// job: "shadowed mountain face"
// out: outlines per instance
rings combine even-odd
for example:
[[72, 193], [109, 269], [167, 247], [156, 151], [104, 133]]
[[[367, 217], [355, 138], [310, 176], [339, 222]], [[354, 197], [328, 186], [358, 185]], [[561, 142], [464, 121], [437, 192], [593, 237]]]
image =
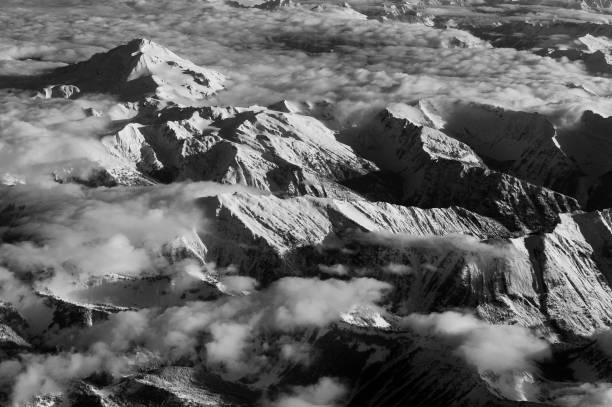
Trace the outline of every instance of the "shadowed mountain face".
[[342, 4], [319, 1], [111, 1], [7, 0], [0, 9], [0, 214], [0, 405], [14, 407], [184, 407], [219, 406], [308, 407], [456, 407], [521, 406], [596, 407], [612, 405], [612, 217], [610, 125], [610, 11], [607, 2], [352, 1]]

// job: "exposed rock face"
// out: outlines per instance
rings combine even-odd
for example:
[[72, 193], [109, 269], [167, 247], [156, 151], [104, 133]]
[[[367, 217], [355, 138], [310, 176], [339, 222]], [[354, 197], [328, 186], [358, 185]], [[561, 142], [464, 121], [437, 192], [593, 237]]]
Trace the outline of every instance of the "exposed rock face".
[[45, 300], [46, 304], [51, 310], [53, 314], [53, 318], [48, 328], [51, 329], [59, 329], [71, 327], [90, 327], [93, 323], [105, 320], [112, 313], [125, 310], [125, 308], [115, 306], [97, 305], [87, 302], [74, 302], [58, 296], [44, 294], [40, 294]]
[[[349, 275], [361, 273], [392, 282], [397, 290], [393, 296], [394, 309], [401, 314], [441, 311], [450, 308], [467, 306], [476, 309], [481, 317], [494, 323], [515, 323], [541, 327], [555, 336], [587, 337], [612, 323], [612, 291], [608, 284], [610, 264], [607, 248], [612, 242], [610, 216], [607, 212], [561, 216], [561, 223], [550, 232], [515, 238], [500, 224], [461, 209], [418, 209], [381, 203], [305, 198], [281, 199], [270, 196], [235, 194], [208, 198], [202, 202], [208, 213], [217, 217], [215, 226], [204, 239], [209, 248], [208, 259], [222, 265], [232, 263], [264, 281], [274, 277], [270, 274], [285, 275], [295, 273], [319, 275], [318, 264], [345, 264]], [[406, 238], [395, 240], [385, 233], [402, 233]], [[445, 240], [434, 236], [465, 235]], [[489, 242], [477, 244], [469, 236]], [[231, 241], [240, 241], [241, 245], [227, 245]]]
[[526, 238], [524, 241], [535, 269], [538, 281], [533, 282], [540, 296], [541, 309], [556, 329], [566, 334], [587, 337], [610, 324], [610, 287], [605, 278], [607, 272], [596, 264], [593, 248], [581, 233], [578, 224], [566, 214], [553, 233]]
[[[253, 402], [252, 397], [248, 389], [226, 383], [217, 378], [199, 374], [196, 369], [181, 367], [168, 367], [156, 372], [129, 377], [118, 384], [104, 390], [112, 394], [111, 399], [118, 403], [132, 405], [132, 403], [158, 405], [197, 406], [213, 406], [217, 407], [246, 406]], [[228, 390], [226, 395], [221, 391], [225, 386]]]
[[[387, 352], [381, 361], [365, 363], [362, 374], [357, 379], [348, 406], [358, 406], [366, 404], [398, 407], [408, 405], [422, 407], [440, 405], [456, 407], [489, 406], [509, 407], [513, 406], [538, 407], [548, 407], [544, 404], [512, 400], [512, 396], [516, 399], [521, 399], [520, 395], [511, 395], [513, 384], [517, 388], [529, 388], [533, 377], [518, 374], [510, 378], [481, 374], [463, 365], [459, 357], [445, 346], [439, 346], [432, 337], [411, 334], [397, 335], [398, 334], [381, 335], [384, 339], [380, 341], [364, 332], [347, 331], [337, 334], [336, 341], [343, 339], [355, 343], [351, 353], [336, 356], [335, 362], [342, 365], [342, 360], [356, 360], [360, 357], [375, 355], [383, 347]], [[323, 340], [333, 341], [331, 334]], [[449, 392], [459, 391], [450, 396]], [[358, 354], [357, 349], [363, 350]], [[333, 357], [331, 353], [326, 357]], [[363, 344], [358, 347], [357, 343]]]
[[612, 139], [609, 135], [610, 128], [612, 128], [612, 119], [603, 117], [600, 115], [590, 111], [585, 111], [582, 115], [580, 121], [574, 130], [568, 131], [560, 136], [560, 143], [575, 160], [583, 171], [587, 174], [595, 176], [599, 176], [612, 171], [612, 165], [609, 159], [609, 153], [612, 146]]
[[609, 0], [582, 0], [580, 3], [580, 8], [587, 10], [590, 9], [604, 9], [612, 7], [612, 2]]
[[576, 210], [579, 206], [574, 199], [507, 174], [491, 170], [468, 145], [429, 126], [435, 125], [419, 109], [404, 105], [394, 105], [379, 114], [360, 136], [351, 141], [357, 152], [376, 163], [383, 169], [399, 173], [404, 180], [403, 199], [406, 204], [424, 207], [441, 207], [457, 205], [496, 219], [513, 230], [548, 230], [558, 222], [558, 213]]
[[290, 0], [232, 0], [227, 3], [235, 7], [246, 8], [254, 8], [266, 10], [272, 10], [277, 9], [281, 7], [287, 7], [293, 4]]
[[77, 86], [71, 85], [52, 85], [43, 89], [44, 94], [41, 95], [46, 99], [55, 98], [63, 98], [67, 99], [76, 97], [80, 94], [80, 90]]
[[[209, 250], [207, 260], [222, 264], [235, 264], [245, 271], [265, 281], [275, 278], [275, 274], [281, 274], [304, 272], [305, 268], [299, 267], [303, 261], [299, 250], [321, 246], [334, 245], [339, 236], [356, 231], [383, 231], [393, 233], [405, 233], [415, 236], [441, 235], [446, 233], [472, 235], [482, 239], [511, 237], [511, 233], [498, 223], [460, 208], [438, 209], [420, 209], [382, 203], [373, 203], [365, 201], [349, 201], [308, 198], [279, 199], [273, 196], [262, 196], [243, 194], [233, 194], [201, 199], [208, 216], [215, 216], [217, 220], [210, 231], [202, 237]], [[228, 245], [229, 241], [239, 241], [241, 245]]]
[[19, 314], [11, 304], [5, 303], [0, 303], [0, 355], [8, 353], [17, 350], [26, 349], [30, 347], [30, 344], [24, 339], [28, 325], [24, 318]]
[[587, 110], [583, 112], [579, 122], [559, 134], [558, 139], [560, 145], [567, 153], [586, 176], [577, 195], [588, 209], [600, 209], [609, 207], [612, 203], [610, 192], [612, 168], [610, 164], [609, 155], [612, 148], [612, 138], [608, 136], [612, 125], [612, 120]]
[[572, 49], [541, 49], [537, 54], [559, 59], [562, 58], [566, 58], [573, 61], [578, 60], [583, 61], [589, 71], [598, 75], [608, 75], [612, 74], [612, 60], [609, 55], [599, 50], [592, 52], [587, 52], [582, 50]]
[[612, 216], [609, 209], [591, 212], [590, 213], [576, 214], [573, 218], [574, 222], [578, 225], [580, 232], [591, 247], [593, 259], [609, 283], [612, 282], [612, 275], [610, 274], [612, 265], [612, 238], [610, 234], [612, 230]]
[[365, 15], [370, 19], [376, 19], [383, 21], [390, 19], [395, 20], [400, 20], [410, 22], [415, 22], [419, 21], [418, 5], [414, 4], [410, 4], [409, 2], [388, 3], [364, 2], [363, 3], [355, 4], [357, 10]]
[[[117, 93], [124, 102], [105, 112], [85, 107], [84, 115], [113, 117], [101, 138], [103, 158], [85, 170], [53, 171], [51, 187], [22, 186], [19, 179], [4, 176], [0, 217], [0, 253], [34, 253], [34, 259], [0, 259], [12, 283], [48, 314], [35, 335], [14, 307], [0, 303], [0, 358], [20, 356], [16, 373], [27, 372], [28, 359], [50, 371], [63, 356], [93, 364], [92, 370], [75, 368], [33, 397], [35, 406], [245, 406], [263, 404], [323, 376], [343, 378], [347, 406], [546, 406], [564, 382], [609, 381], [610, 366], [603, 362], [597, 337], [612, 324], [612, 216], [609, 209], [584, 213], [573, 196], [592, 207], [606, 207], [612, 200], [607, 119], [588, 111], [573, 133], [558, 134], [551, 122], [541, 115], [458, 101], [424, 100], [415, 106], [391, 104], [363, 128], [346, 127], [339, 108], [330, 102], [279, 102], [266, 107], [203, 106], [203, 100], [222, 88], [223, 75], [197, 66], [148, 40], [136, 40], [50, 74], [44, 97], [69, 99], [93, 92]], [[444, 313], [463, 309], [479, 324], [475, 331], [499, 325], [521, 329], [552, 353], [551, 360], [493, 371], [468, 360], [455, 348], [465, 335], [442, 340], [433, 332], [422, 332], [405, 322], [416, 314]], [[281, 281], [317, 281], [312, 290], [359, 281], [387, 288], [370, 307], [358, 305], [328, 312], [338, 318], [294, 327], [289, 303], [309, 290], [299, 285], [286, 293], [272, 290]], [[442, 47], [487, 47], [486, 42], [447, 30]], [[417, 13], [423, 4], [385, 6], [387, 16], [427, 18]], [[245, 374], [240, 352], [249, 352], [266, 371]], [[105, 253], [95, 264], [73, 262], [72, 249], [91, 257], [90, 249]], [[271, 10], [287, 4], [283, 1], [245, 1], [238, 5]], [[298, 311], [315, 321], [319, 306], [306, 296]], [[582, 40], [592, 55], [609, 51], [601, 41], [587, 36]], [[93, 332], [100, 327], [111, 330], [107, 338], [79, 338], [79, 332]], [[126, 262], [118, 269], [91, 270], [114, 257]], [[114, 218], [129, 222], [136, 211], [148, 217], [123, 229]], [[226, 191], [229, 183], [234, 193], [199, 191], [202, 185]], [[185, 194], [175, 206], [167, 204], [176, 190]], [[11, 396], [0, 386], [0, 405]], [[44, 263], [54, 243], [58, 254]], [[38, 345], [49, 338], [57, 350]], [[95, 365], [98, 350], [104, 350], [101, 365]], [[221, 352], [221, 362], [209, 360], [215, 351]], [[88, 202], [66, 209], [85, 195]], [[336, 405], [315, 398], [311, 405]], [[167, 187], [172, 194], [150, 193]], [[20, 190], [30, 201], [19, 202]], [[77, 241], [62, 246], [62, 238]], [[174, 351], [188, 342], [184, 353]], [[59, 345], [56, 334], [69, 343]]]
[[219, 297], [220, 293], [213, 278], [209, 281], [203, 281], [197, 278], [189, 276], [183, 277], [181, 283], [184, 287], [176, 288], [176, 282], [167, 276], [132, 278], [120, 276], [107, 276], [109, 277], [92, 282], [88, 286], [75, 288], [62, 294], [66, 301], [55, 307], [54, 319], [53, 324], [57, 324], [61, 327], [70, 326], [90, 326], [98, 320], [106, 319], [110, 313], [124, 311], [130, 309], [140, 309], [150, 307], [162, 307], [177, 306], [189, 301], [208, 301]]
[[[547, 118], [539, 114], [507, 110], [492, 106], [446, 99], [422, 100], [414, 107], [395, 105], [387, 108], [388, 114], [397, 118], [406, 118], [416, 126], [432, 127], [443, 132], [448, 136], [468, 146], [489, 169], [515, 177], [577, 199], [583, 206], [594, 209], [607, 207], [612, 201], [608, 191], [609, 181], [612, 168], [608, 159], [610, 142], [608, 134], [610, 120], [590, 111], [585, 111], [576, 125], [558, 132]], [[394, 131], [399, 135], [400, 129], [384, 131]]]
[[224, 76], [217, 72], [200, 67], [182, 58], [165, 48], [147, 39], [136, 39], [107, 52], [94, 55], [89, 60], [55, 70], [49, 77], [62, 85], [53, 85], [47, 93], [52, 98], [56, 93], [63, 97], [73, 96], [78, 89], [83, 92], [110, 92], [119, 94], [125, 100], [138, 100], [148, 95], [167, 101], [179, 102], [200, 100], [223, 88]]
[[534, 184], [565, 193], [577, 189], [571, 182], [576, 182], [579, 170], [562, 149], [556, 138], [556, 131], [553, 125], [545, 116], [534, 113], [511, 111], [492, 106], [456, 101], [429, 100], [420, 102], [418, 107], [431, 121], [436, 128], [467, 145], [494, 170], [507, 173]]

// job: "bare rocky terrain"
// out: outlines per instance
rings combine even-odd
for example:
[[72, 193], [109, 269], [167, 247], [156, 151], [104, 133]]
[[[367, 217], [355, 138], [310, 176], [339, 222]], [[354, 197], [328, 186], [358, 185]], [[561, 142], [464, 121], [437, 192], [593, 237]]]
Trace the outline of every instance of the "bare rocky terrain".
[[612, 12], [607, 1], [358, 1], [343, 3], [313, 1], [139, 1], [5, 0], [0, 7], [0, 210], [0, 405], [15, 407], [141, 407], [252, 406], [275, 407], [525, 406], [600, 407], [612, 405], [612, 90]]

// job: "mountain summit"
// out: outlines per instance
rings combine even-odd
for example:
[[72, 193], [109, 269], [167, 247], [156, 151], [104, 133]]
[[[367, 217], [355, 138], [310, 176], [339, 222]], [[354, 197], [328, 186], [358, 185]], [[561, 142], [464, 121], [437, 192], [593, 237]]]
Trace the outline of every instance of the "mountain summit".
[[80, 92], [109, 92], [119, 94], [122, 99], [130, 101], [138, 100], [145, 96], [152, 96], [165, 101], [183, 102], [203, 99], [223, 88], [224, 76], [216, 71], [200, 67], [156, 43], [147, 39], [134, 39], [107, 52], [95, 54], [88, 60], [58, 69], [52, 76], [56, 85], [52, 85], [48, 88], [70, 85], [76, 86]]

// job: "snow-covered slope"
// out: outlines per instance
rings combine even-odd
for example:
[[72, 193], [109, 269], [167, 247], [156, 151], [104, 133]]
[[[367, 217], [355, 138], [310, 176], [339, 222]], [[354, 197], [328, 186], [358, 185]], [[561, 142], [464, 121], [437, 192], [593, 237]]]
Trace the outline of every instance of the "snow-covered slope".
[[11, 304], [2, 302], [0, 305], [0, 354], [5, 357], [21, 350], [30, 348], [32, 346], [23, 338], [26, 334], [28, 325], [24, 318], [19, 313]]
[[[561, 222], [550, 232], [515, 238], [498, 223], [458, 208], [440, 209], [420, 209], [387, 204], [299, 197], [290, 199], [242, 194], [233, 194], [207, 198], [202, 203], [209, 215], [217, 217], [213, 228], [202, 237], [209, 250], [207, 259], [221, 265], [231, 263], [263, 281], [294, 273], [317, 275], [322, 271], [343, 276], [366, 275], [393, 282], [397, 290], [392, 297], [399, 313], [430, 312], [465, 306], [475, 309], [481, 317], [493, 323], [508, 323], [540, 327], [554, 336], [587, 337], [612, 322], [612, 291], [608, 283], [612, 270], [604, 248], [612, 241], [611, 225], [607, 211], [590, 214], [561, 215]], [[394, 239], [392, 233], [404, 236]], [[242, 243], [230, 246], [229, 241]]]
[[450, 136], [468, 145], [493, 169], [504, 172], [538, 185], [562, 192], [569, 191], [573, 186], [569, 183], [576, 180], [579, 170], [562, 149], [556, 138], [556, 131], [553, 125], [545, 116], [534, 113], [517, 112], [486, 105], [445, 100], [426, 100], [420, 102], [418, 107], [431, 121], [436, 128], [443, 131]]
[[[406, 204], [424, 207], [443, 207], [456, 205], [499, 220], [512, 230], [535, 230], [548, 229], [558, 221], [558, 213], [569, 212], [578, 209], [578, 204], [574, 199], [503, 172], [491, 170], [469, 145], [432, 127], [436, 124], [419, 109], [405, 105], [393, 105], [381, 112], [355, 137], [349, 141], [360, 155], [370, 159], [384, 169], [399, 173], [404, 180], [403, 199]], [[486, 201], [480, 198], [487, 195]], [[475, 143], [477, 147], [485, 148]]]
[[[538, 39], [504, 32], [531, 23], [514, 19], [523, 6], [465, 1], [439, 1], [340, 5], [275, 1], [208, 2], [204, 5], [168, 3], [168, 21], [196, 8], [206, 27], [206, 57], [216, 56], [225, 74], [197, 66], [152, 41], [138, 39], [70, 66], [34, 60], [50, 57], [39, 49], [22, 61], [12, 49], [3, 50], [0, 72], [33, 63], [45, 72], [31, 80], [42, 93], [34, 98], [11, 84], [0, 108], [0, 154], [4, 184], [0, 188], [0, 297], [0, 366], [0, 404], [15, 406], [271, 406], [419, 406], [436, 407], [588, 405], [574, 394], [592, 389], [587, 383], [609, 381], [607, 329], [612, 325], [612, 219], [612, 169], [608, 136], [610, 119], [582, 107], [600, 96], [584, 87], [566, 98], [554, 92], [579, 85], [550, 85], [529, 100], [541, 100], [550, 93], [554, 112], [585, 110], [575, 127], [556, 128], [552, 117], [520, 111], [526, 104], [516, 100], [517, 111], [471, 101], [475, 94], [458, 82], [475, 80], [452, 73], [475, 58], [504, 88], [526, 71], [540, 78], [549, 66], [560, 70], [563, 63], [533, 55], [559, 27], [532, 24]], [[570, 74], [587, 76], [589, 60], [606, 63], [611, 48], [603, 35], [607, 28], [585, 35], [581, 26], [562, 40], [574, 45], [539, 53], [561, 58]], [[238, 44], [233, 34], [221, 39], [207, 13], [220, 11], [228, 25], [243, 17], [257, 41]], [[491, 22], [484, 33], [449, 19], [455, 14]], [[112, 3], [151, 21], [145, 13], [155, 2]], [[444, 76], [455, 78], [436, 98], [424, 92]], [[260, 82], [278, 58], [282, 75], [273, 84]], [[510, 73], [486, 65], [488, 52], [512, 68]], [[323, 45], [303, 40], [301, 30], [320, 33]], [[535, 73], [513, 66], [523, 62], [546, 65]], [[490, 10], [504, 10], [504, 24], [489, 19]], [[223, 55], [236, 48], [259, 61]], [[610, 85], [598, 70], [594, 84], [605, 91]], [[543, 2], [532, 15], [537, 19], [551, 10]], [[488, 49], [494, 45], [512, 44], [523, 51]], [[210, 99], [224, 87], [226, 73], [233, 89]], [[3, 162], [20, 164], [23, 179]], [[12, 74], [0, 78], [0, 86], [13, 78], [28, 81]], [[183, 34], [198, 27], [178, 23]], [[363, 47], [351, 37], [370, 38]], [[348, 82], [337, 87], [330, 78]], [[420, 64], [429, 68], [422, 78]]]
[[[300, 248], [329, 244], [333, 246], [338, 235], [353, 231], [376, 231], [392, 233], [404, 233], [417, 237], [450, 234], [462, 234], [474, 236], [481, 239], [510, 237], [511, 233], [496, 221], [480, 216], [460, 208], [438, 209], [422, 209], [379, 202], [353, 201], [306, 197], [283, 199], [271, 196], [237, 193], [230, 195], [219, 195], [215, 197], [203, 198], [201, 202], [207, 215], [215, 217], [214, 229], [201, 237], [209, 250], [207, 255], [209, 260], [222, 263], [232, 263], [245, 267], [255, 269], [259, 261], [264, 261], [264, 252], [271, 256], [285, 256]], [[242, 241], [242, 245], [227, 245], [230, 240]]]
[[125, 100], [139, 100], [146, 96], [152, 96], [160, 100], [181, 103], [192, 103], [201, 100], [223, 88], [224, 76], [218, 72], [197, 66], [191, 62], [180, 57], [171, 51], [147, 39], [134, 39], [128, 43], [117, 47], [105, 53], [96, 54], [86, 61], [60, 68], [50, 74], [46, 81], [52, 81], [46, 89], [46, 97], [75, 97], [81, 92], [110, 92], [115, 93]]
[[130, 123], [116, 134], [103, 140], [115, 156], [125, 159], [127, 166], [139, 170], [145, 175], [164, 182], [187, 180], [203, 180], [243, 185], [284, 195], [347, 196], [357, 196], [353, 192], [335, 183], [367, 174], [378, 169], [374, 164], [356, 155], [351, 148], [337, 141], [334, 133], [314, 118], [296, 113], [286, 113], [258, 107], [242, 108], [207, 107], [198, 109], [188, 108], [172, 108], [161, 112], [156, 124], [149, 125]]

